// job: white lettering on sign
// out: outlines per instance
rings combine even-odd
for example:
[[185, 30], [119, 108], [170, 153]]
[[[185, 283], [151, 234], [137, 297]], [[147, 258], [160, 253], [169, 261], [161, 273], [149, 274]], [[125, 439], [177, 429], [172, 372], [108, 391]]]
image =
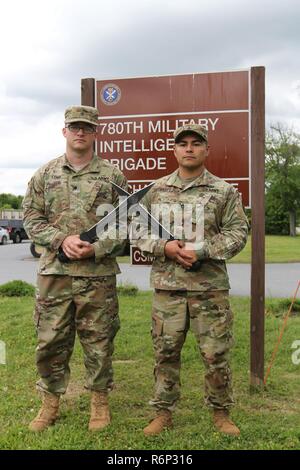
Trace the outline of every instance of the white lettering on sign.
[[136, 249], [133, 254], [133, 261], [136, 263], [141, 263], [139, 262], [145, 263], [150, 262], [148, 263], [152, 263], [154, 259], [154, 256], [149, 254], [150, 255], [146, 255], [139, 250]]
[[138, 122], [132, 121], [126, 121], [124, 122], [108, 122], [110, 123], [104, 122], [100, 122], [99, 125], [99, 130], [101, 135], [103, 135], [107, 133], [111, 135], [118, 134], [118, 135], [126, 133], [129, 134], [135, 134], [140, 133], [141, 135], [144, 131], [144, 126], [142, 121]]
[[177, 128], [187, 124], [199, 124], [208, 130], [210, 129], [214, 131], [219, 120], [219, 118], [203, 118], [193, 119], [188, 118], [184, 119], [177, 119], [174, 121], [161, 119], [163, 120], [148, 121], [148, 126], [144, 125], [143, 121], [135, 122], [137, 121], [99, 122], [99, 132], [102, 136], [106, 134], [111, 135], [134, 134], [142, 134], [147, 131], [150, 133], [173, 133]]
[[174, 123], [169, 120], [149, 121], [148, 124], [148, 133], [174, 132], [177, 128], [187, 124], [199, 124], [208, 130], [210, 128], [214, 131], [219, 120], [219, 118], [212, 119], [210, 118], [201, 118], [197, 119], [177, 119]]
[[113, 158], [109, 161], [116, 166], [122, 171], [126, 170], [129, 171], [133, 171], [141, 169], [144, 170], [166, 170], [166, 157], [159, 157], [155, 158], [151, 157], [145, 158]]

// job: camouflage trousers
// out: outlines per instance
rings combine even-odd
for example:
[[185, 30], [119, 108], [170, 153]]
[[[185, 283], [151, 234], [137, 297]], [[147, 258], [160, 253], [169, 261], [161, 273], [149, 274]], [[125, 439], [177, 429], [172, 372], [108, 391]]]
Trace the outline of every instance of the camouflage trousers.
[[120, 326], [118, 311], [118, 301], [116, 293], [116, 276], [100, 277], [78, 277], [47, 275], [38, 275], [37, 290], [34, 318], [38, 339], [38, 345], [36, 351], [36, 362], [40, 379], [37, 383], [37, 388], [55, 394], [62, 394], [66, 391], [70, 375], [69, 362], [73, 351], [76, 333], [77, 332], [84, 354], [84, 362], [86, 370], [86, 388], [93, 390], [104, 391], [111, 389], [113, 385], [113, 372], [112, 368], [113, 340]]
[[180, 381], [181, 351], [188, 331], [190, 327], [194, 334], [205, 366], [205, 401], [206, 405], [213, 408], [226, 409], [233, 405], [233, 400], [231, 382], [231, 372], [228, 360], [228, 351], [233, 344], [232, 329], [233, 316], [230, 308], [228, 291], [208, 291], [204, 292], [184, 291], [169, 291], [156, 289], [154, 295], [152, 318], [152, 336], [156, 362], [154, 371], [155, 383], [155, 396], [149, 403], [157, 409], [165, 408], [171, 411], [175, 408], [176, 403], [180, 396]]

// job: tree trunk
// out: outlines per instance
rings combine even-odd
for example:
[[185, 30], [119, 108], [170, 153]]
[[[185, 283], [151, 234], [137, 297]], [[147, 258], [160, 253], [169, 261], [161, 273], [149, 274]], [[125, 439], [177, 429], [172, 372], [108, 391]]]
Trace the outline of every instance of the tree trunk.
[[290, 232], [290, 236], [296, 236], [296, 212], [294, 210], [290, 210], [292, 211], [289, 211], [289, 218]]

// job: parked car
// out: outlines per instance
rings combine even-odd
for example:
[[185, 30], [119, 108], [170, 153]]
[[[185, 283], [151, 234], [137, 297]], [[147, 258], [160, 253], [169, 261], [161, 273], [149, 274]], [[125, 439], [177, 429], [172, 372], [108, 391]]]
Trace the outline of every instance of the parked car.
[[1, 227], [0, 228], [0, 244], [3, 245], [7, 244], [8, 241], [10, 237], [9, 238], [9, 233], [5, 228]]
[[10, 239], [15, 243], [21, 243], [23, 239], [24, 240], [28, 240], [28, 237], [23, 226], [23, 224], [22, 220], [14, 219], [0, 219], [0, 226], [4, 228], [8, 231], [9, 235], [9, 239]]

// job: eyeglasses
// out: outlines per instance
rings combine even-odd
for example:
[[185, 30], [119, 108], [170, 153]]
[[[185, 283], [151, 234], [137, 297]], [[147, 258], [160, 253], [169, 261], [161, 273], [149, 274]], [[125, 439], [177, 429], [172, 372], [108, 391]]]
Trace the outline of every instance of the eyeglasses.
[[71, 132], [75, 134], [76, 134], [81, 130], [86, 134], [92, 134], [96, 132], [96, 131], [95, 127], [88, 125], [76, 124], [73, 124], [66, 126], [69, 130]]

